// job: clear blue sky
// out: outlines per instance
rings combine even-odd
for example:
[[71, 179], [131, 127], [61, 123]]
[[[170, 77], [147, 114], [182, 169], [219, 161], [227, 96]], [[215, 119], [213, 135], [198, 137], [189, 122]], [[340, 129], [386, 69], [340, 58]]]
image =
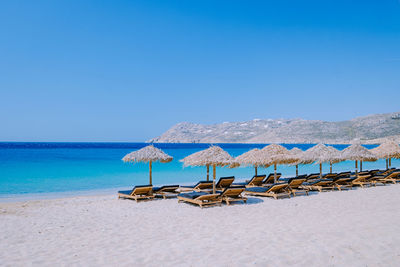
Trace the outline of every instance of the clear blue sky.
[[0, 1], [0, 141], [144, 141], [160, 134], [176, 123], [183, 121], [198, 123], [219, 123], [225, 121], [240, 121], [258, 118], [301, 118], [337, 121], [370, 114], [400, 111], [400, 0], [270, 1], [133, 1], [18, 1]]

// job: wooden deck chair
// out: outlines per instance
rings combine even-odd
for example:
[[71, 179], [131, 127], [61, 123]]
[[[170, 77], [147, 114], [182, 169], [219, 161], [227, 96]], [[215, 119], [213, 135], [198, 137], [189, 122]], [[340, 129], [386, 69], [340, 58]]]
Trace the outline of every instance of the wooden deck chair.
[[376, 175], [380, 175], [385, 176], [396, 170], [395, 168], [390, 168], [386, 170], [381, 170], [375, 173]]
[[342, 172], [337, 174], [336, 178], [349, 177], [351, 176], [351, 172], [349, 171], [345, 172]]
[[140, 186], [135, 186], [132, 190], [122, 191], [118, 191], [118, 198], [129, 199], [133, 199], [137, 202], [139, 201], [137, 200], [152, 199], [154, 198], [154, 195], [152, 189], [153, 188], [152, 185], [138, 185]]
[[[262, 185], [268, 186], [274, 184], [275, 179], [274, 177], [274, 173], [270, 173], [262, 183]], [[277, 182], [280, 178], [282, 174], [281, 173], [277, 173], [276, 176], [276, 177]]]
[[211, 181], [199, 181], [198, 183], [192, 186], [180, 186], [179, 189], [180, 192], [200, 191], [212, 190], [211, 189], [213, 188], [213, 182]]
[[321, 192], [331, 190], [335, 189], [334, 188], [332, 179], [320, 179], [322, 180], [317, 180], [312, 182], [306, 183], [302, 183], [304, 184], [300, 187], [311, 191], [317, 191]]
[[369, 170], [369, 174], [373, 176], [374, 176], [381, 170], [377, 169], [372, 169], [374, 170]]
[[339, 175], [336, 173], [328, 173], [323, 175], [323, 179], [333, 179], [337, 177]]
[[163, 185], [165, 186], [157, 187], [153, 187], [153, 193], [154, 193], [156, 197], [162, 197], [165, 199], [168, 197], [175, 197], [180, 193], [177, 191], [180, 185]]
[[320, 178], [320, 173], [313, 173], [311, 174], [310, 174], [306, 177], [307, 181], [318, 179]]
[[385, 184], [389, 183], [393, 183], [393, 184], [397, 183], [399, 175], [400, 175], [400, 171], [392, 171], [392, 172], [384, 176], [380, 175], [377, 175], [372, 177], [370, 182], [371, 182], [375, 187], [377, 183]]
[[249, 181], [240, 183], [233, 183], [232, 186], [243, 186], [248, 187], [261, 186], [266, 175], [254, 175]]
[[220, 194], [222, 198], [222, 200], [226, 202], [226, 204], [230, 205], [230, 202], [239, 201], [243, 201], [245, 204], [247, 200], [248, 199], [241, 194], [245, 191], [246, 187], [241, 186], [243, 187], [241, 187], [229, 187], [227, 188]]
[[355, 186], [359, 186], [363, 188], [366, 186], [370, 186], [371, 184], [370, 182], [366, 181], [366, 179], [371, 177], [371, 175], [359, 175], [354, 177], [351, 177], [347, 184], [352, 187]]
[[267, 187], [254, 187], [246, 188], [245, 193], [247, 195], [261, 196], [272, 197], [275, 199], [277, 199], [281, 197], [286, 197], [290, 198], [290, 193], [287, 189], [288, 185], [288, 183], [277, 183]]
[[212, 194], [204, 192], [192, 192], [188, 193], [182, 193], [177, 196], [178, 200], [178, 204], [180, 202], [187, 202], [198, 205], [202, 208], [205, 206], [221, 205], [222, 201], [222, 198], [220, 193]]
[[350, 187], [349, 182], [351, 179], [350, 177], [337, 177], [333, 179], [333, 184], [332, 182], [333, 187], [340, 191], [342, 191], [344, 189], [351, 189], [351, 185]]
[[217, 183], [216, 184], [216, 188], [220, 190], [222, 190], [226, 188], [230, 187], [235, 179], [234, 175], [229, 177], [220, 177]]
[[299, 177], [291, 178], [287, 180], [288, 186], [287, 188], [292, 195], [293, 193], [293, 196], [304, 194], [308, 195], [308, 190], [306, 189], [301, 189], [300, 187], [306, 180], [305, 176], [303, 177]]

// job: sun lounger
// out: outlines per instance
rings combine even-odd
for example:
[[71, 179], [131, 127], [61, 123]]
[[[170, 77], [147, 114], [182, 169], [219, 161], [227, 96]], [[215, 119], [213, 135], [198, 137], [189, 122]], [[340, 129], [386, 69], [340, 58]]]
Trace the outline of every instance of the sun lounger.
[[205, 206], [221, 205], [222, 201], [222, 198], [220, 193], [212, 194], [204, 192], [198, 192], [192, 191], [194, 192], [186, 193], [182, 193], [177, 196], [178, 200], [178, 202], [187, 202], [198, 205], [202, 208]]
[[370, 186], [371, 184], [371, 182], [365, 180], [371, 177], [371, 175], [356, 175], [358, 176], [350, 177], [350, 180], [348, 181], [348, 185], [352, 187], [353, 186], [359, 186], [363, 188], [366, 186]]
[[294, 196], [301, 194], [305, 194], [308, 195], [308, 190], [306, 189], [301, 189], [300, 187], [306, 180], [305, 176], [302, 177], [299, 177], [291, 178], [287, 180], [289, 193], [290, 192]]
[[306, 177], [307, 181], [318, 179], [320, 178], [320, 173], [313, 173], [311, 174], [310, 174]]
[[213, 187], [213, 182], [211, 181], [199, 181], [198, 183], [192, 186], [180, 186], [179, 189], [180, 192], [200, 191], [207, 190], [211, 190]]
[[301, 188], [313, 191], [317, 191], [321, 192], [329, 190], [333, 190], [334, 188], [332, 179], [319, 179], [321, 180], [312, 181], [314, 182], [304, 183], [301, 187]]
[[139, 186], [135, 186], [132, 190], [122, 191], [118, 191], [118, 198], [134, 199], [137, 203], [139, 201], [137, 200], [148, 199], [153, 199], [154, 197], [154, 195], [152, 189], [153, 188], [152, 185], [141, 185]]
[[340, 191], [344, 189], [351, 189], [351, 185], [350, 187], [349, 182], [351, 179], [350, 177], [337, 177], [333, 179], [333, 184], [332, 182], [333, 187]]
[[246, 187], [241, 186], [243, 187], [241, 187], [230, 187], [226, 188], [223, 192], [220, 193], [220, 197], [221, 196], [223, 201], [225, 201], [229, 206], [230, 202], [239, 201], [243, 201], [245, 204], [247, 200], [248, 199], [241, 194], [245, 191]]
[[384, 176], [396, 170], [396, 168], [390, 168], [386, 170], [381, 170], [374, 174], [379, 175], [380, 175]]
[[254, 187], [246, 188], [245, 193], [248, 195], [261, 196], [272, 197], [275, 199], [282, 197], [289, 197], [290, 199], [290, 193], [287, 189], [288, 185], [288, 183], [277, 183], [267, 187]]
[[179, 192], [177, 192], [179, 185], [163, 185], [165, 186], [157, 187], [153, 187], [153, 193], [157, 196], [163, 197], [165, 199], [168, 197], [175, 197], [177, 196]]
[[388, 183], [393, 183], [393, 184], [397, 183], [398, 179], [398, 178], [400, 175], [400, 171], [393, 171], [384, 176], [382, 175], [377, 175], [372, 177], [371, 182], [375, 187], [377, 183], [385, 184]]
[[334, 178], [338, 178], [349, 177], [353, 174], [349, 171], [345, 172], [338, 173], [336, 177]]
[[220, 190], [224, 189], [231, 186], [235, 178], [234, 176], [229, 176], [231, 177], [221, 177], [216, 184], [216, 188]]
[[[263, 186], [269, 186], [273, 184], [274, 184], [275, 180], [274, 173], [270, 173], [262, 183]], [[280, 178], [282, 174], [281, 173], [277, 173], [276, 176], [276, 180], [277, 182]]]
[[243, 186], [248, 187], [261, 186], [266, 175], [256, 175], [252, 177], [252, 179], [246, 182], [238, 183], [233, 183], [232, 186]]
[[337, 177], [339, 175], [336, 173], [328, 173], [323, 175], [323, 179], [332, 179]]
[[374, 176], [381, 170], [377, 169], [372, 169], [374, 170], [369, 170], [369, 175], [370, 173], [373, 177]]
[[368, 171], [362, 171], [357, 173], [359, 174], [357, 175], [365, 176], [363, 175], [368, 175], [371, 173]]

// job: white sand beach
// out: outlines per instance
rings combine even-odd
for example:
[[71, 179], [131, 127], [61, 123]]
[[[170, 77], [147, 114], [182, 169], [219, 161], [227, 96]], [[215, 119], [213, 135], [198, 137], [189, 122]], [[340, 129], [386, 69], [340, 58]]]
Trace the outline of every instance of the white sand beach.
[[184, 203], [177, 203], [177, 199], [160, 200], [138, 203], [128, 200], [118, 200], [116, 195], [78, 197], [10, 203], [0, 203], [0, 266], [7, 266], [152, 266], [357, 266], [400, 266], [400, 184], [339, 192], [330, 192], [279, 200], [267, 198], [249, 198], [249, 203], [203, 209]]

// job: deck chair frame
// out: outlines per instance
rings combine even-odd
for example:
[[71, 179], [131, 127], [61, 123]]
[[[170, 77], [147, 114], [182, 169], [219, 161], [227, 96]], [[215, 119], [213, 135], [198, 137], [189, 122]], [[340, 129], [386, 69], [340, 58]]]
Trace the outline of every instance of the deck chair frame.
[[177, 197], [178, 199], [178, 203], [181, 202], [187, 202], [198, 205], [202, 208], [205, 206], [221, 205], [222, 203], [222, 199], [220, 195], [221, 194], [205, 194], [207, 195], [202, 195], [195, 198], [194, 199], [190, 198], [186, 198], [182, 196], [178, 195]]
[[216, 184], [216, 188], [220, 190], [222, 190], [226, 188], [230, 187], [235, 179], [235, 177], [233, 176], [229, 177], [220, 177], [220, 178]]
[[245, 191], [245, 194], [248, 195], [259, 196], [272, 197], [275, 199], [277, 199], [281, 197], [286, 197], [290, 198], [290, 192], [284, 189], [286, 189], [288, 185], [289, 184], [285, 183], [283, 184], [279, 184], [273, 185], [265, 192], [259, 192]]
[[169, 197], [176, 197], [179, 193], [177, 191], [179, 187], [179, 186], [163, 186], [158, 190], [153, 190], [153, 194], [154, 193], [156, 197], [161, 197], [164, 199], [168, 198]]
[[212, 181], [200, 181], [193, 187], [187, 187], [183, 186], [179, 187], [179, 191], [182, 192], [187, 192], [194, 191], [199, 192], [204, 191], [208, 191], [212, 189], [213, 183]]
[[226, 202], [227, 205], [230, 205], [231, 202], [242, 201], [245, 203], [247, 202], [247, 198], [243, 196], [242, 195], [246, 188], [244, 187], [228, 187], [230, 188], [226, 188], [221, 194], [222, 200]]
[[150, 200], [154, 198], [155, 196], [152, 191], [152, 186], [148, 186], [144, 187], [136, 187], [132, 190], [130, 194], [118, 193], [118, 199], [122, 198], [123, 199], [133, 199], [137, 202], [140, 200]]

